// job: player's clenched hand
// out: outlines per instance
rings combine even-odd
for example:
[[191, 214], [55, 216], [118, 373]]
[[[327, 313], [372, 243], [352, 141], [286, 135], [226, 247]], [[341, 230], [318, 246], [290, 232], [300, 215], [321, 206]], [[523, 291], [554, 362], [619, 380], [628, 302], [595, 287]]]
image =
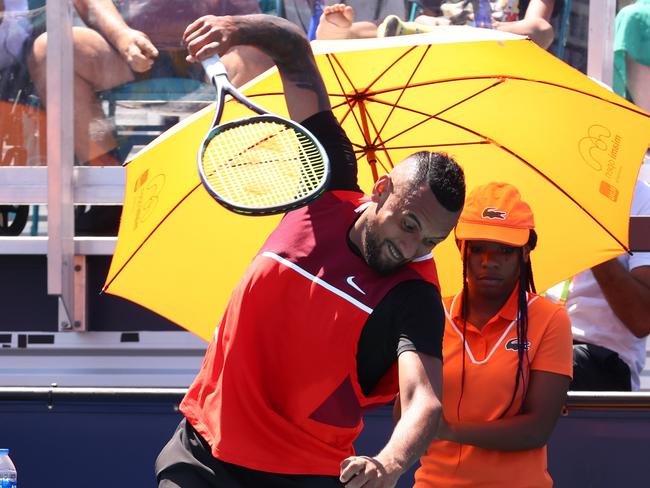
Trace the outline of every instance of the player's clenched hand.
[[136, 72], [144, 72], [149, 70], [159, 53], [147, 35], [140, 31], [133, 29], [125, 29], [120, 36], [116, 47], [118, 51], [128, 64], [131, 69]]
[[229, 16], [222, 16], [220, 17], [209, 15], [198, 18], [186, 28], [183, 37], [183, 41], [187, 48], [189, 53], [186, 59], [190, 62], [194, 62], [204, 60], [216, 54], [220, 56], [224, 54], [233, 46], [237, 44], [235, 40], [238, 28], [233, 17]]
[[393, 488], [402, 472], [401, 470], [388, 470], [380, 461], [375, 458], [364, 456], [354, 456], [344, 459], [341, 463], [340, 477], [339, 478], [346, 488]]

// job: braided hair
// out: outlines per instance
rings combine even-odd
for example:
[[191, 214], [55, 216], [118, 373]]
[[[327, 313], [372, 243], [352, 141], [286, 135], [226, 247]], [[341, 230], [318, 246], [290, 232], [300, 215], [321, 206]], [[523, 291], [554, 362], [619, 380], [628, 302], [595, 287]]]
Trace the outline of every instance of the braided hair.
[[[528, 354], [528, 303], [527, 296], [528, 292], [536, 293], [532, 271], [531, 260], [525, 261], [523, 255], [523, 248], [519, 249], [519, 277], [518, 300], [518, 308], [516, 320], [518, 363], [515, 380], [515, 384], [510, 402], [501, 415], [502, 418], [507, 413], [514, 403], [520, 384], [523, 392], [520, 406], [517, 413], [521, 413], [527, 392], [528, 380], [526, 373], [529, 368], [524, 368], [524, 358], [526, 362], [526, 366], [530, 366], [530, 360]], [[527, 244], [531, 250], [535, 247], [537, 240], [537, 236], [534, 230], [532, 230]]]

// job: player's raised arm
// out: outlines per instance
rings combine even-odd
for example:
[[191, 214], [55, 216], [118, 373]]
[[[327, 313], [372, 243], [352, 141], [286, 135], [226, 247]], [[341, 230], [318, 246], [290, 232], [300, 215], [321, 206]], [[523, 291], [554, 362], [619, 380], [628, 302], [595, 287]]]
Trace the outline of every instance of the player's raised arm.
[[257, 14], [242, 16], [205, 16], [198, 19], [188, 26], [182, 38], [189, 51], [188, 61], [199, 61], [215, 54], [223, 55], [233, 46], [248, 45], [258, 48], [270, 56], [278, 68], [282, 78], [286, 100], [291, 118], [300, 122], [316, 113], [330, 108], [329, 102], [322, 79], [318, 70], [308, 41], [300, 28], [283, 18]]

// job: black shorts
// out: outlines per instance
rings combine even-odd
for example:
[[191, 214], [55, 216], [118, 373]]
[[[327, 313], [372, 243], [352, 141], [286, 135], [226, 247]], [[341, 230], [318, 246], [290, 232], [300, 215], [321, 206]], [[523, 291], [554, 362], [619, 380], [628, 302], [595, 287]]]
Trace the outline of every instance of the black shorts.
[[209, 446], [184, 417], [170, 440], [160, 453], [154, 466], [159, 488], [282, 488], [339, 488], [343, 486], [336, 476], [314, 475], [289, 475], [263, 472], [224, 462], [213, 457]]
[[573, 350], [573, 379], [570, 386], [570, 390], [581, 391], [631, 391], [631, 375], [629, 367], [619, 356], [615, 351], [596, 345], [574, 341]]
[[200, 63], [190, 63], [185, 60], [186, 53], [183, 51], [161, 51], [154, 61], [152, 66], [149, 70], [142, 72], [133, 72], [134, 77], [134, 81], [140, 81], [163, 78], [184, 78], [206, 82], [204, 70]]

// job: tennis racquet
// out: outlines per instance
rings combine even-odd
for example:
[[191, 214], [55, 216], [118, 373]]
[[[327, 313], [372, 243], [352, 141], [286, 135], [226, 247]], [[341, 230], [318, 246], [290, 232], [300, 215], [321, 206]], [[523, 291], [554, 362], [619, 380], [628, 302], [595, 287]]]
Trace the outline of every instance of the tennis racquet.
[[[201, 145], [198, 155], [198, 164], [201, 180], [207, 190], [221, 205], [234, 212], [247, 215], [268, 215], [282, 213], [307, 204], [324, 192], [329, 181], [330, 165], [326, 152], [316, 138], [306, 129], [293, 121], [269, 113], [238, 92], [228, 79], [226, 70], [218, 55], [203, 61], [203, 66], [217, 91], [217, 104], [212, 125]], [[238, 102], [257, 114], [252, 116], [220, 124], [226, 94], [230, 95]]]

